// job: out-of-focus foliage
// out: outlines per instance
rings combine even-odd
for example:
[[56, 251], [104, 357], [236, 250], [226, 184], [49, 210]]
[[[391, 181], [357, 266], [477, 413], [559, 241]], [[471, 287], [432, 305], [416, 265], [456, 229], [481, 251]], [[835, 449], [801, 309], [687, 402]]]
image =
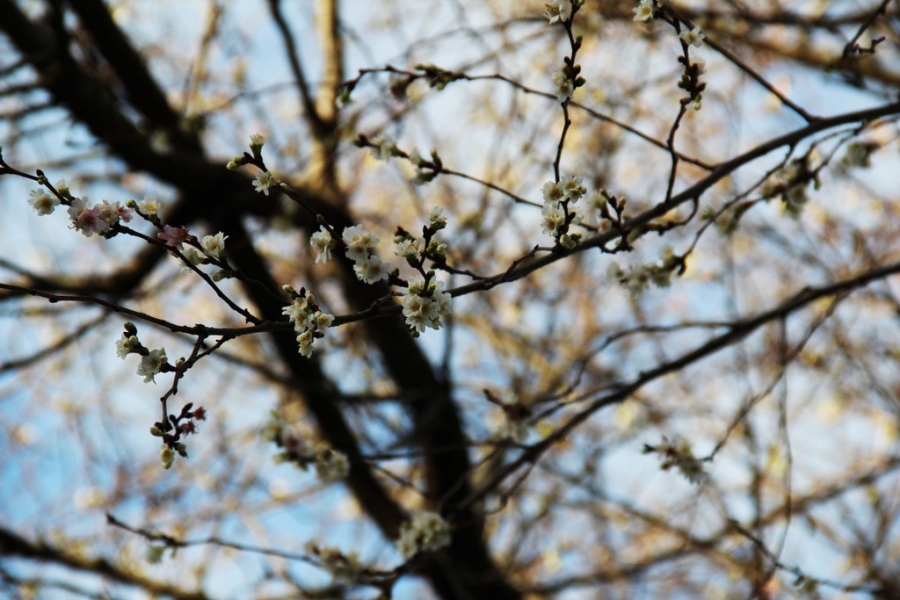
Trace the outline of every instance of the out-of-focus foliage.
[[[886, 1], [493, 1], [445, 0], [195, 1], [0, 0], [0, 329], [0, 590], [12, 597], [332, 598], [801, 598], [900, 597], [900, 318], [900, 199], [897, 195], [900, 13]], [[133, 207], [130, 223], [111, 213], [78, 213], [103, 200]], [[346, 247], [357, 225], [380, 239]], [[442, 282], [442, 289], [415, 291], [415, 275]], [[176, 246], [180, 226], [197, 240]], [[437, 312], [410, 317], [421, 301]]]

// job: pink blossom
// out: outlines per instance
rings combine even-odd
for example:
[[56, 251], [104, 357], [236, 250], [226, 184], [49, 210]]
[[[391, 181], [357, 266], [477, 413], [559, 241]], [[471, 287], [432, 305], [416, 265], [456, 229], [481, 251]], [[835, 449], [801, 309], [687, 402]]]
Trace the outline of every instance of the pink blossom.
[[158, 234], [158, 238], [166, 242], [167, 245], [180, 248], [183, 243], [188, 240], [190, 235], [184, 226], [176, 228], [165, 224], [163, 232]]
[[109, 223], [101, 217], [100, 210], [96, 207], [81, 211], [73, 222], [75, 229], [80, 230], [86, 237], [91, 237], [93, 233], [101, 234], [105, 232], [109, 229]]

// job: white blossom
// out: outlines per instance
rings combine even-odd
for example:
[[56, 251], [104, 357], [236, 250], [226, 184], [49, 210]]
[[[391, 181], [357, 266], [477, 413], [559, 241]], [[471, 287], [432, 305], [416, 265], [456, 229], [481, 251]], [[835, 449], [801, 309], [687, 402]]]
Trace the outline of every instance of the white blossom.
[[428, 215], [429, 225], [433, 230], [440, 230], [446, 227], [447, 221], [443, 208], [437, 207], [433, 207]]
[[160, 459], [163, 466], [167, 470], [171, 467], [174, 462], [175, 458], [175, 452], [167, 444], [163, 444], [159, 454]]
[[551, 75], [551, 79], [555, 87], [554, 93], [561, 104], [572, 98], [574, 91], [574, 83], [568, 78], [564, 72], [560, 71], [554, 71]]
[[110, 224], [101, 214], [98, 206], [89, 207], [88, 198], [73, 198], [67, 211], [72, 221], [72, 227], [77, 230], [82, 232], [86, 237], [91, 237], [94, 233], [101, 234], [106, 232], [109, 228]]
[[563, 201], [566, 196], [565, 192], [559, 184], [551, 181], [544, 184], [542, 190], [543, 199], [545, 204], [552, 203], [557, 203]]
[[422, 156], [417, 148], [413, 149], [409, 156], [408, 160], [415, 166], [418, 167], [425, 163], [426, 161]]
[[379, 160], [387, 161], [394, 156], [394, 152], [398, 150], [396, 143], [391, 139], [387, 137], [381, 139], [373, 142], [374, 147], [372, 148], [374, 157]]
[[350, 465], [347, 455], [341, 452], [327, 446], [321, 445], [316, 451], [316, 473], [320, 480], [324, 482], [332, 482], [345, 479], [349, 475]]
[[556, 236], [558, 229], [565, 224], [565, 212], [560, 205], [546, 204], [542, 210], [543, 221], [542, 222], [542, 229], [543, 233]]
[[569, 225], [576, 225], [581, 224], [584, 220], [585, 216], [585, 212], [583, 206], [572, 206], [570, 203], [569, 210], [570, 216]]
[[673, 273], [673, 270], [659, 267], [654, 267], [650, 269], [650, 277], [653, 284], [660, 288], [665, 288], [671, 286], [671, 277]]
[[439, 514], [429, 511], [416, 513], [410, 521], [404, 522], [401, 526], [400, 537], [397, 543], [399, 551], [407, 559], [411, 558], [420, 552], [434, 551], [447, 546], [451, 543], [452, 539], [450, 526]]
[[269, 194], [269, 189], [278, 186], [280, 182], [278, 180], [273, 174], [267, 171], [258, 171], [256, 175], [256, 180], [254, 183], [255, 191], [263, 193], [268, 196]]
[[586, 189], [582, 184], [582, 178], [573, 175], [566, 177], [562, 177], [558, 185], [567, 200], [573, 203], [577, 202], [580, 199], [586, 194]]
[[425, 290], [425, 278], [419, 275], [415, 275], [417, 276], [410, 277], [407, 282], [408, 288], [407, 294], [421, 295]]
[[402, 304], [403, 308], [402, 313], [404, 316], [407, 324], [417, 332], [422, 333], [428, 327], [432, 327], [437, 315], [436, 311], [430, 298], [422, 296], [408, 294], [403, 297]]
[[51, 214], [60, 203], [56, 197], [48, 193], [45, 189], [40, 188], [33, 190], [30, 194], [31, 199], [28, 202], [37, 213], [40, 216]]
[[[191, 246], [187, 246], [182, 248], [182, 254], [192, 265], [198, 265], [202, 264], [206, 257], [202, 252]], [[182, 267], [182, 272], [185, 273], [191, 271], [190, 267], [186, 265]]]
[[344, 229], [342, 239], [347, 248], [346, 253], [347, 257], [357, 262], [366, 259], [370, 249], [375, 247], [379, 241], [378, 237], [374, 233], [368, 231], [358, 224]]
[[568, 249], [573, 249], [577, 246], [581, 239], [581, 234], [575, 233], [566, 233], [557, 238], [560, 245]]
[[116, 341], [116, 353], [118, 357], [124, 359], [128, 354], [133, 352], [135, 348], [139, 347], [139, 342], [136, 336], [128, 336], [123, 333], [121, 338]]
[[435, 178], [436, 172], [425, 169], [418, 169], [415, 176], [409, 182], [416, 186], [421, 186], [427, 184]]
[[625, 276], [622, 285], [628, 288], [632, 296], [637, 296], [646, 290], [651, 280], [651, 272], [644, 264], [638, 263], [630, 268], [628, 273]]
[[144, 382], [147, 383], [153, 381], [155, 384], [155, 375], [161, 371], [162, 366], [167, 363], [167, 359], [164, 348], [151, 350], [148, 355], [142, 357], [140, 364], [137, 370], [137, 374], [145, 377]]
[[806, 183], [799, 183], [790, 187], [783, 195], [786, 211], [791, 217], [795, 218], [799, 217], [802, 212], [803, 208], [808, 201], [808, 197], [806, 189], [807, 187]]
[[700, 57], [694, 57], [693, 62], [697, 69], [697, 74], [704, 74], [706, 71], [706, 62], [704, 58]]
[[658, 453], [663, 462], [661, 468], [666, 471], [674, 465], [691, 483], [698, 484], [703, 482], [709, 477], [703, 467], [702, 462], [693, 455], [690, 442], [679, 436], [670, 441], [667, 437], [663, 436], [661, 443], [650, 451]]
[[425, 242], [424, 238], [419, 238], [417, 239], [405, 239], [398, 243], [395, 250], [395, 254], [402, 257], [407, 258], [420, 259], [425, 250]]
[[123, 207], [119, 202], [112, 203], [105, 200], [94, 207], [97, 211], [98, 218], [104, 220], [110, 227], [116, 224], [121, 220], [127, 222], [131, 220], [132, 216], [132, 210]]
[[88, 210], [88, 204], [87, 197], [82, 198], [74, 197], [70, 202], [67, 212], [72, 220], [75, 221], [83, 211]]
[[569, 2], [565, 0], [552, 0], [545, 4], [545, 10], [542, 16], [546, 17], [551, 25], [560, 22], [564, 23], [568, 20], [571, 9], [571, 6]]
[[161, 206], [159, 201], [154, 195], [145, 195], [143, 199], [137, 203], [137, 209], [140, 214], [151, 218], [158, 215], [158, 212]]
[[615, 262], [611, 262], [607, 269], [607, 277], [611, 282], [615, 283], [619, 283], [622, 278], [624, 277], [624, 273], [619, 264]]
[[201, 241], [201, 245], [205, 253], [212, 258], [221, 259], [224, 255], [224, 243], [228, 236], [224, 236], [223, 232], [220, 232], [214, 235], [206, 235]]
[[[443, 291], [443, 282], [440, 281], [436, 282], [432, 291], [432, 301], [437, 307], [439, 318], [447, 316], [451, 314], [452, 306], [452, 296], [447, 292]], [[435, 329], [439, 328], [441, 322], [438, 322]]]
[[298, 352], [305, 358], [310, 358], [313, 352], [312, 341], [314, 339], [311, 332], [307, 331], [297, 337], [299, 348]]
[[309, 303], [307, 298], [300, 298], [298, 297], [289, 305], [283, 308], [282, 313], [287, 316], [294, 325], [295, 330], [301, 333], [307, 329], [308, 314], [309, 308]]
[[332, 256], [331, 254], [336, 244], [330, 233], [324, 226], [320, 226], [320, 230], [310, 236], [310, 245], [316, 252], [316, 258], [315, 262], [325, 264]]
[[389, 277], [388, 272], [389, 265], [376, 256], [372, 255], [361, 260], [357, 260], [354, 269], [358, 279], [368, 284], [373, 284]]
[[314, 326], [317, 330], [321, 330], [330, 327], [334, 320], [334, 316], [330, 314], [325, 313], [321, 311], [317, 311], [312, 315], [312, 319], [310, 320], [310, 324]]
[[680, 39], [687, 45], [692, 45], [699, 48], [702, 44], [702, 42], [705, 38], [705, 34], [701, 30], [699, 26], [695, 26], [693, 29], [684, 31], [679, 35]]
[[441, 317], [451, 314], [452, 304], [452, 298], [449, 293], [443, 291], [443, 282], [436, 282], [429, 285], [430, 296], [424, 288], [424, 280], [420, 275], [409, 279], [407, 292], [402, 299], [403, 313], [407, 324], [418, 333], [422, 333], [427, 328], [439, 329], [442, 325]]
[[310, 542], [304, 547], [308, 552], [316, 556], [321, 562], [321, 566], [327, 570], [335, 579], [343, 580], [351, 584], [357, 582], [364, 569], [358, 558], [358, 553], [354, 552], [347, 554], [342, 553], [337, 547], [320, 547], [315, 542]]
[[307, 293], [305, 297], [296, 296], [291, 304], [283, 308], [282, 313], [288, 317], [298, 335], [299, 353], [305, 357], [311, 357], [313, 350], [313, 344], [317, 337], [322, 337], [321, 332], [330, 326], [334, 320], [334, 316], [313, 308], [316, 304], [313, 294]]
[[846, 170], [847, 168], [854, 167], [867, 168], [871, 166], [870, 156], [873, 150], [877, 149], [877, 147], [861, 142], [855, 142], [848, 145], [845, 153], [838, 166], [842, 169]]
[[640, 6], [633, 8], [635, 15], [633, 20], [640, 22], [650, 22], [653, 18], [653, 0], [641, 0]]

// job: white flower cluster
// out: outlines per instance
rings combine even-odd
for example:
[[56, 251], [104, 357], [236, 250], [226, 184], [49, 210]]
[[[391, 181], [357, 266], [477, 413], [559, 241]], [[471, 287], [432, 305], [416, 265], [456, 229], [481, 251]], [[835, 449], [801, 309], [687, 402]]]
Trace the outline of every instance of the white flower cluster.
[[586, 190], [582, 183], [582, 178], [573, 176], [564, 177], [558, 182], [547, 182], [542, 188], [544, 203], [542, 211], [542, 229], [543, 233], [553, 236], [561, 246], [571, 249], [577, 246], [581, 239], [581, 234], [570, 231], [570, 226], [582, 223], [583, 215], [573, 206], [585, 195]]
[[399, 150], [395, 142], [391, 138], [385, 137], [371, 141], [373, 155], [377, 160], [389, 161], [392, 157], [400, 155]]
[[693, 455], [690, 442], [679, 436], [670, 441], [667, 437], [663, 436], [661, 443], [657, 447], [645, 446], [644, 453], [656, 452], [663, 461], [661, 468], [667, 470], [674, 466], [692, 483], [697, 484], [704, 482], [708, 476], [703, 467], [702, 462]]
[[395, 254], [401, 257], [409, 259], [413, 261], [417, 261], [421, 260], [426, 250], [425, 239], [421, 237], [417, 238], [405, 236], [396, 243]]
[[433, 180], [439, 173], [442, 164], [436, 150], [432, 149], [431, 154], [431, 161], [426, 160], [421, 154], [418, 149], [414, 149], [409, 155], [408, 159], [411, 164], [416, 167], [416, 174], [410, 182], [419, 187]]
[[411, 521], [404, 522], [401, 526], [400, 538], [397, 543], [400, 553], [407, 559], [411, 558], [420, 552], [434, 551], [449, 545], [452, 539], [450, 526], [441, 516], [436, 513], [428, 511], [424, 511], [414, 515]]
[[320, 480], [324, 482], [331, 482], [343, 480], [348, 476], [350, 469], [350, 464], [347, 455], [324, 444], [320, 444], [316, 446], [314, 457], [316, 469], [316, 473]]
[[316, 252], [315, 264], [325, 264], [332, 257], [331, 252], [336, 247], [336, 243], [331, 234], [324, 226], [321, 226], [319, 231], [310, 236], [310, 245]]
[[125, 323], [125, 330], [120, 339], [116, 341], [116, 353], [119, 358], [125, 359], [128, 354], [135, 353], [141, 355], [141, 361], [137, 370], [137, 374], [145, 377], [144, 382], [149, 384], [152, 380], [155, 384], [155, 375], [161, 372], [162, 368], [167, 364], [167, 356], [164, 348], [149, 350], [142, 345], [137, 336], [137, 330], [132, 323]]
[[[116, 202], [112, 204], [105, 200], [90, 207], [87, 197], [81, 198], [73, 197], [69, 202], [68, 213], [72, 221], [72, 228], [82, 232], [85, 236], [90, 237], [95, 233], [99, 235], [107, 233], [111, 227], [122, 221], [129, 222], [132, 217], [132, 211]], [[42, 198], [40, 202], [35, 196], [35, 192], [32, 192], [33, 205], [39, 214], [50, 214], [46, 212], [47, 201]]]
[[295, 330], [298, 334], [297, 341], [300, 345], [299, 352], [305, 357], [311, 357], [313, 350], [313, 340], [324, 337], [324, 329], [328, 328], [334, 320], [334, 316], [321, 311], [316, 303], [313, 294], [303, 290], [298, 294], [289, 285], [283, 288], [292, 296], [293, 302], [281, 311], [286, 315], [293, 324]]
[[419, 266], [426, 252], [433, 255], [444, 256], [448, 246], [430, 237], [435, 233], [445, 228], [447, 224], [446, 217], [442, 208], [434, 207], [429, 213], [428, 237], [415, 237], [401, 230], [395, 237], [395, 254], [406, 259], [414, 267]]
[[[224, 243], [227, 238], [222, 232], [216, 234], [204, 236], [200, 241], [201, 250], [189, 245], [181, 247], [181, 251], [185, 258], [193, 264], [198, 265], [202, 264], [207, 261], [207, 257], [219, 260], [224, 259]], [[181, 270], [184, 272], [191, 270], [186, 266]], [[213, 280], [218, 281], [217, 274], [213, 274]]]
[[264, 432], [264, 438], [274, 442], [284, 450], [276, 456], [276, 462], [292, 462], [298, 465], [301, 469], [306, 470], [310, 464], [315, 464], [316, 474], [322, 482], [332, 482], [342, 480], [348, 476], [350, 469], [350, 464], [347, 455], [323, 443], [315, 444], [298, 433], [289, 429], [280, 419], [273, 415]]
[[379, 241], [378, 237], [361, 226], [357, 225], [343, 229], [342, 239], [346, 247], [346, 256], [355, 262], [354, 269], [358, 278], [365, 283], [372, 284], [389, 277], [388, 271], [389, 265], [372, 252]]
[[443, 291], [443, 282], [435, 281], [431, 270], [427, 285], [425, 278], [421, 276], [411, 277], [408, 281], [408, 288], [402, 299], [403, 313], [407, 324], [416, 336], [421, 333], [428, 327], [438, 329], [442, 326], [441, 317], [451, 314], [452, 299], [449, 293]]
[[567, 76], [565, 72], [560, 70], [552, 72], [551, 76], [551, 81], [555, 87], [554, 92], [559, 102], [563, 103], [572, 98], [575, 90], [574, 82]]
[[334, 578], [352, 585], [357, 582], [364, 569], [358, 558], [358, 552], [353, 552], [346, 554], [342, 553], [339, 548], [334, 547], [320, 546], [311, 540], [305, 547], [306, 551], [317, 558], [320, 562], [321, 566], [329, 572]]
[[637, 296], [647, 289], [651, 280], [649, 270], [644, 264], [639, 263], [630, 267], [628, 272], [623, 271], [618, 263], [614, 262], [609, 265], [607, 273], [608, 277], [611, 281], [617, 282], [630, 290], [632, 296]]
[[791, 218], [798, 218], [808, 200], [807, 187], [810, 181], [816, 179], [809, 169], [805, 158], [794, 159], [765, 183], [761, 191], [764, 197], [771, 197], [780, 196], [785, 205], [785, 211]]
[[871, 166], [871, 154], [880, 148], [877, 144], [870, 142], [863, 142], [860, 141], [851, 143], [847, 146], [845, 155], [843, 156], [838, 165], [838, 169], [845, 170], [856, 167], [861, 168], [867, 168]]
[[667, 245], [661, 250], [661, 264], [648, 265], [641, 263], [631, 266], [626, 273], [616, 262], [611, 263], [608, 268], [607, 275], [610, 280], [619, 283], [630, 290], [632, 296], [638, 296], [647, 289], [650, 283], [660, 288], [667, 287], [671, 284], [671, 277], [675, 270], [681, 266], [681, 259], [675, 255], [673, 249]]

